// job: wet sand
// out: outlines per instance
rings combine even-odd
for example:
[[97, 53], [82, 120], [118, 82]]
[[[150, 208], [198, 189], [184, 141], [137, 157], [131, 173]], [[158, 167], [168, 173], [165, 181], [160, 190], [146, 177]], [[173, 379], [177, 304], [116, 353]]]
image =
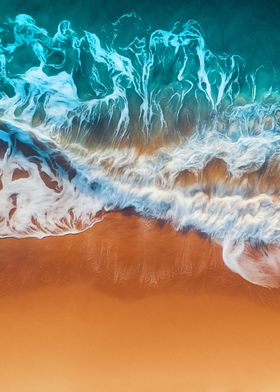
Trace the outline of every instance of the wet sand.
[[223, 266], [221, 247], [195, 232], [177, 233], [168, 225], [142, 219], [132, 214], [112, 213], [105, 216], [103, 221], [82, 234], [42, 239], [6, 239], [0, 241], [0, 288], [0, 390], [7, 392], [93, 392], [160, 391], [165, 392], [206, 391], [251, 392], [278, 391], [280, 387], [279, 364], [280, 334], [279, 291], [260, 288], [246, 282]]

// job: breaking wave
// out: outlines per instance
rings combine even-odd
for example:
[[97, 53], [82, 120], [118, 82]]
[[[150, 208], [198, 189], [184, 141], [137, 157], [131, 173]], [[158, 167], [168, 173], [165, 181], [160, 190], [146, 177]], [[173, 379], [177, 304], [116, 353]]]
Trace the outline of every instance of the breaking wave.
[[146, 29], [142, 20], [132, 13], [124, 16], [110, 26], [105, 26], [100, 37], [88, 31], [75, 32], [68, 21], [61, 21], [53, 37], [28, 15], [18, 15], [15, 19], [3, 22], [0, 31], [0, 111], [2, 119], [0, 125], [0, 237], [14, 237], [60, 235], [82, 231], [101, 219], [100, 212], [130, 208], [143, 216], [167, 221], [179, 230], [195, 229], [223, 245], [225, 264], [251, 282], [271, 287], [277, 285], [270, 275], [278, 272], [277, 254], [262, 256], [262, 261], [257, 266], [247, 251], [248, 245], [277, 247], [280, 243], [280, 181], [279, 177], [280, 153], [280, 107], [277, 71], [260, 67], [253, 71], [248, 70], [245, 61], [237, 55], [214, 54], [207, 48], [201, 28], [196, 21], [191, 20], [184, 24], [176, 23], [170, 31]]
[[278, 76], [274, 69], [260, 67], [249, 73], [245, 61], [237, 55], [214, 54], [207, 47], [199, 24], [193, 19], [184, 24], [176, 23], [170, 31], [147, 29], [143, 21], [133, 13], [123, 16], [111, 25], [104, 28], [100, 37], [93, 33], [85, 31], [79, 34], [75, 32], [68, 21], [61, 22], [55, 35], [51, 37], [46, 30], [37, 26], [32, 17], [22, 14], [2, 24], [0, 34], [0, 62], [1, 112], [11, 119], [19, 119], [49, 135], [60, 143], [69, 144], [75, 142], [92, 148], [98, 143], [111, 143], [118, 145], [123, 142], [146, 142], [154, 135], [163, 135], [171, 137], [178, 135], [188, 136], [196, 132], [207, 133], [214, 129], [224, 133], [235, 139], [242, 135], [250, 135], [279, 127], [280, 113], [279, 109]]

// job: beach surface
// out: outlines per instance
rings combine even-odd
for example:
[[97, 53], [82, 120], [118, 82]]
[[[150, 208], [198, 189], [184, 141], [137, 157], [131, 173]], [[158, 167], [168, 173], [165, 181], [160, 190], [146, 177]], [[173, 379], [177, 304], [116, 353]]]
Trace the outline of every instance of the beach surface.
[[159, 391], [222, 392], [274, 392], [280, 389], [279, 364], [280, 338], [279, 334], [280, 322], [279, 295], [277, 290], [270, 290], [250, 284], [224, 266], [221, 246], [194, 232], [177, 232], [167, 224], [141, 218], [129, 211], [125, 213], [115, 212], [103, 215], [102, 221], [83, 233], [42, 239], [4, 239], [0, 241], [0, 288], [0, 389], [6, 392], [93, 392]]

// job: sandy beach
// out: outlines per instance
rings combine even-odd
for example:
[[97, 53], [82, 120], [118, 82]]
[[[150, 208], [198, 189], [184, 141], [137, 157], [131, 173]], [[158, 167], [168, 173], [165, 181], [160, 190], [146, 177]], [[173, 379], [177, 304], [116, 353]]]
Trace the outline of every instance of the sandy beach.
[[273, 392], [279, 389], [278, 355], [280, 347], [279, 329], [280, 325], [279, 292], [254, 286], [228, 270], [223, 264], [221, 247], [200, 234], [177, 232], [169, 225], [141, 218], [133, 214], [113, 212], [104, 216], [102, 221], [83, 233], [42, 239], [4, 239], [0, 241], [0, 291], [0, 389], [6, 392], [93, 392], [159, 391], [190, 392], [226, 391], [231, 392]]

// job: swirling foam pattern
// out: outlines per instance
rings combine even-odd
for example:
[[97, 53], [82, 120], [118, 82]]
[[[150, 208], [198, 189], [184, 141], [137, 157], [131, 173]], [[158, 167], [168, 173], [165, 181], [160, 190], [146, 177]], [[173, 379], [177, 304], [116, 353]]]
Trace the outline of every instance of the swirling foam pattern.
[[[280, 242], [279, 164], [280, 142], [280, 106], [276, 72], [261, 67], [249, 72], [245, 60], [236, 55], [212, 53], [207, 47], [200, 27], [194, 19], [184, 23], [176, 23], [170, 31], [145, 29], [142, 20], [133, 13], [123, 16], [110, 26], [105, 27], [100, 37], [89, 31], [75, 32], [68, 21], [62, 21], [53, 37], [35, 23], [31, 16], [21, 15], [2, 24], [0, 32], [0, 108], [2, 119], [0, 126], [0, 235], [13, 237], [60, 235], [84, 230], [99, 220], [98, 212], [131, 207], [142, 216], [166, 220], [179, 230], [194, 229], [206, 234], [223, 245], [225, 263], [235, 272], [254, 283], [272, 287], [278, 286], [278, 266], [277, 247]], [[263, 251], [257, 264], [247, 247], [273, 247], [273, 252]]]

